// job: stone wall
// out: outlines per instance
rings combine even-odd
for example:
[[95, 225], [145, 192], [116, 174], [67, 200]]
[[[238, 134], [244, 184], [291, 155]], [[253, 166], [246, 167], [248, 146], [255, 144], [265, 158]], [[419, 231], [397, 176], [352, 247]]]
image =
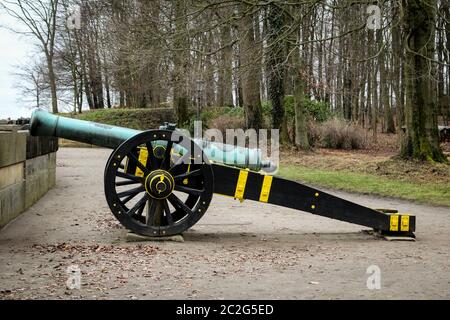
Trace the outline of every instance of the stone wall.
[[0, 228], [4, 226], [37, 201], [52, 187], [55, 185], [56, 159], [56, 153], [58, 146], [57, 139], [44, 137], [31, 137], [27, 131], [23, 131], [17, 126], [9, 126], [0, 125]]

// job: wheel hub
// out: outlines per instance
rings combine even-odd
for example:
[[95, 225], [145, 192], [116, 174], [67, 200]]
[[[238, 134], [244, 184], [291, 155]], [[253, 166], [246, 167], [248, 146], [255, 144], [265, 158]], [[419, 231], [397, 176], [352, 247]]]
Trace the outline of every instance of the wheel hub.
[[164, 170], [156, 170], [151, 172], [148, 175], [145, 180], [145, 187], [146, 191], [152, 198], [159, 199], [165, 199], [173, 192], [175, 184], [172, 175], [168, 172]]
[[157, 146], [153, 148], [153, 152], [156, 158], [158, 159], [162, 159], [164, 156], [164, 155], [166, 148], [163, 146], [157, 145]]

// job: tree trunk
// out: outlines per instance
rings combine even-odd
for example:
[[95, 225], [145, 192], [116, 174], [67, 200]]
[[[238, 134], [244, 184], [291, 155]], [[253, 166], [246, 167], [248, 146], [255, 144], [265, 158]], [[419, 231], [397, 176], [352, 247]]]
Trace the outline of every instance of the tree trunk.
[[254, 63], [256, 53], [255, 50], [256, 46], [254, 34], [253, 15], [245, 10], [242, 10], [243, 16], [241, 24], [241, 41], [242, 45], [241, 50], [241, 58], [242, 88], [246, 127], [258, 130], [262, 127], [262, 111], [260, 97], [259, 70], [259, 66]]
[[106, 97], [107, 107], [110, 108], [112, 107], [110, 90], [110, 86], [109, 71], [106, 65], [107, 63], [106, 58], [107, 57], [103, 56], [103, 68], [105, 84]]
[[285, 109], [283, 103], [284, 96], [285, 70], [284, 62], [285, 58], [285, 43], [282, 39], [278, 39], [278, 35], [281, 34], [285, 24], [285, 20], [284, 13], [277, 6], [273, 5], [267, 9], [267, 22], [268, 42], [271, 46], [267, 53], [267, 64], [266, 69], [268, 84], [268, 98], [270, 99], [272, 106], [272, 128], [280, 129], [280, 134], [281, 142], [284, 143], [289, 140], [285, 116]]
[[[437, 67], [438, 68], [437, 75], [437, 96], [438, 116], [441, 116], [443, 121], [445, 116], [446, 110], [446, 105], [442, 103], [444, 99], [445, 94], [444, 89], [445, 85], [444, 70], [444, 66], [441, 62]], [[437, 61], [445, 61], [444, 44], [444, 19], [440, 18], [438, 22], [438, 26], [437, 49]], [[444, 13], [446, 8], [444, 4], [441, 4], [440, 11]]]
[[188, 120], [188, 108], [189, 104], [187, 84], [187, 75], [189, 59], [189, 40], [186, 34], [187, 25], [186, 16], [186, 6], [185, 2], [181, 0], [177, 0], [174, 5], [175, 7], [175, 23], [176, 31], [174, 47], [175, 47], [174, 58], [174, 95], [173, 93], [174, 101], [174, 107], [177, 117], [178, 125], [182, 126], [186, 124]]
[[218, 84], [218, 97], [217, 101], [219, 107], [228, 107], [233, 106], [232, 87], [232, 46], [230, 45], [231, 39], [231, 29], [229, 25], [224, 25], [220, 31], [221, 41], [221, 45], [223, 48], [221, 51], [220, 60], [220, 64]]
[[256, 12], [253, 16], [254, 36], [254, 40], [255, 46], [254, 50], [255, 54], [255, 58], [253, 62], [257, 68], [258, 80], [260, 99], [261, 101], [265, 95], [263, 67], [262, 58], [262, 54], [264, 50], [263, 45], [263, 41], [260, 28], [260, 12], [264, 9], [260, 9], [262, 10]]
[[[370, 127], [370, 123], [372, 115], [372, 109], [371, 111], [372, 105], [372, 86], [371, 75], [372, 63], [371, 61], [367, 61], [367, 71], [366, 75], [367, 83], [367, 94], [366, 101], [367, 99], [365, 114], [365, 121], [364, 125], [368, 124]], [[372, 30], [367, 31], [370, 33], [371, 31]]]
[[50, 86], [52, 105], [52, 112], [54, 113], [58, 113], [57, 89], [56, 80], [56, 76], [54, 70], [53, 59], [53, 55], [48, 53], [47, 56], [47, 60], [48, 74]]
[[448, 162], [441, 149], [440, 150], [437, 124], [436, 103], [430, 71], [430, 61], [427, 59], [433, 59], [434, 55], [434, 33], [436, 17], [436, 0], [430, 0], [426, 2], [419, 0], [403, 0], [405, 34], [407, 35], [405, 45], [408, 49], [406, 53], [405, 71], [406, 95], [405, 113], [406, 123], [406, 134], [402, 144], [401, 153], [401, 157], [440, 162]]
[[78, 87], [78, 98], [77, 102], [78, 108], [78, 113], [82, 113], [83, 97], [83, 80], [80, 74], [79, 77], [79, 82], [80, 80]]
[[[375, 142], [377, 141], [378, 113], [378, 80], [377, 76], [378, 72], [378, 63], [374, 59], [372, 67], [372, 76], [370, 81], [372, 81], [372, 96], [371, 123], [371, 127], [373, 131], [373, 141]], [[370, 41], [375, 38], [375, 33], [369, 31], [369, 43], [374, 43]], [[376, 53], [372, 44], [371, 49], [372, 54]]]
[[[401, 34], [400, 28], [397, 23], [392, 28], [392, 60], [393, 80], [392, 82], [394, 94], [395, 92], [396, 117], [399, 136], [402, 136], [403, 132], [402, 128], [404, 124], [404, 103], [403, 99], [404, 97], [402, 92], [403, 90], [403, 63], [404, 59], [403, 52], [403, 48], [401, 45]], [[399, 14], [396, 12], [397, 16]]]
[[[215, 92], [215, 88], [214, 69], [211, 55], [207, 55], [205, 58], [204, 76], [206, 80], [205, 87], [205, 97], [206, 101], [205, 105], [209, 107], [216, 105]], [[213, 47], [213, 37], [210, 33], [206, 36], [207, 38], [207, 51], [211, 51]], [[232, 90], [232, 82], [230, 85], [230, 90]], [[220, 87], [217, 89], [220, 90]], [[232, 81], [232, 79], [229, 80]]]
[[36, 87], [36, 107], [39, 108], [40, 108], [40, 89], [38, 84]]
[[[387, 73], [385, 63], [385, 55], [386, 45], [382, 50], [379, 55], [380, 80], [380, 94], [381, 102], [383, 106], [385, 122], [385, 133], [395, 133], [395, 127], [391, 108], [389, 98]], [[383, 45], [383, 39], [382, 35], [381, 30], [378, 30], [377, 40], [380, 45]]]
[[[335, 101], [335, 105], [334, 109], [335, 113], [339, 115], [339, 116], [343, 116], [343, 98], [342, 100], [343, 94], [343, 78], [342, 80], [344, 62], [343, 55], [344, 54], [340, 54], [338, 57], [337, 72], [335, 88], [336, 88]], [[338, 45], [338, 50], [339, 52], [343, 52], [344, 46], [344, 40], [341, 38], [339, 38]]]
[[346, 62], [346, 66], [344, 70], [343, 89], [343, 113], [344, 119], [349, 120], [351, 120], [352, 116], [352, 85], [353, 87], [352, 78], [352, 68]]
[[[445, 27], [446, 47], [446, 63], [450, 65], [450, 3], [447, 1], [443, 1], [442, 6], [442, 10], [439, 12], [444, 12], [445, 22]], [[443, 104], [445, 111], [445, 125], [449, 125], [450, 119], [450, 103], [445, 103]], [[444, 101], [450, 101], [450, 68], [447, 66], [447, 93]]]
[[[94, 65], [89, 67], [93, 67], [93, 72], [95, 79], [93, 88], [94, 90], [94, 96], [95, 96], [97, 100], [96, 109], [103, 109], [104, 107], [103, 87], [102, 72], [102, 63], [98, 54], [98, 48], [97, 44], [95, 44], [93, 52], [94, 56], [93, 57], [93, 61]], [[99, 34], [95, 33], [95, 37], [97, 38]], [[97, 40], [94, 41], [97, 42]]]
[[[294, 106], [295, 114], [295, 145], [299, 148], [305, 150], [311, 149], [310, 148], [308, 137], [307, 126], [307, 117], [305, 108], [304, 104], [305, 78], [304, 80], [305, 73], [303, 72], [304, 68], [303, 61], [298, 48], [296, 47], [293, 60], [294, 62]], [[298, 40], [301, 39], [299, 34]]]

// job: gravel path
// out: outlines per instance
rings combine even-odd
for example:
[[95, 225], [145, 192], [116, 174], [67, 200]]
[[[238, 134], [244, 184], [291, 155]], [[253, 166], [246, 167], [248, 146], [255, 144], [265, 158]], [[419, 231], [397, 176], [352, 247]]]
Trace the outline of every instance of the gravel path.
[[[57, 159], [57, 185], [41, 200], [0, 232], [0, 299], [30, 298], [73, 299], [87, 298], [102, 299], [120, 298], [127, 299], [346, 299], [395, 299], [450, 298], [450, 208], [426, 206], [398, 200], [334, 192], [340, 196], [370, 207], [394, 208], [417, 216], [417, 242], [384, 241], [361, 231], [362, 227], [276, 206], [247, 201], [242, 204], [230, 198], [215, 196], [205, 217], [185, 234], [185, 243], [159, 242], [129, 243], [125, 241], [126, 232], [109, 212], [103, 192], [103, 170], [110, 151], [103, 149], [61, 148]], [[81, 271], [81, 289], [68, 290], [66, 283], [68, 278], [67, 267], [77, 265]], [[367, 289], [367, 267], [377, 265], [381, 273], [381, 289]]]

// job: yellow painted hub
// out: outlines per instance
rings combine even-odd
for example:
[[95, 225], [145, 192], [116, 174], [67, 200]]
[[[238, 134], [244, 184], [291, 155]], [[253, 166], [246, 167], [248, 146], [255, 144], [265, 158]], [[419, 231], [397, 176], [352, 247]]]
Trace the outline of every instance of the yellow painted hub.
[[148, 194], [153, 198], [158, 199], [165, 199], [173, 192], [175, 185], [174, 179], [170, 173], [164, 170], [155, 170], [148, 175], [145, 180], [145, 189]]

